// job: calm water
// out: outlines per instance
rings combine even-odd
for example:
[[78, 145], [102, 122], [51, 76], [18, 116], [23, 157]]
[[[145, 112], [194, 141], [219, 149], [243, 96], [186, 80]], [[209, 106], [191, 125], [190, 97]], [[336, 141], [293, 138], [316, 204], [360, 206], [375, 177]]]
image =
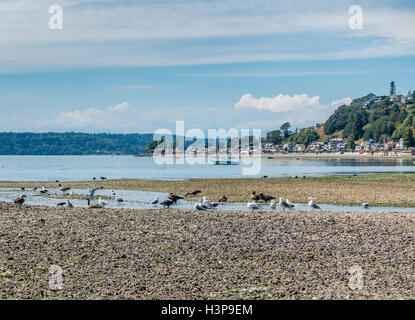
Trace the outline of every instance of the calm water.
[[[151, 157], [141, 158], [129, 156], [0, 156], [0, 180], [15, 181], [51, 181], [90, 180], [94, 177], [104, 176], [110, 179], [121, 179], [125, 178], [175, 180], [194, 178], [242, 178], [242, 167], [249, 167], [242, 164], [236, 165], [222, 165], [206, 164], [192, 165], [186, 164], [156, 165]], [[361, 159], [357, 160], [343, 159], [315, 160], [307, 159], [299, 160], [262, 160], [261, 171], [257, 176], [267, 175], [271, 177], [297, 176], [315, 176], [393, 172], [401, 173], [410, 172], [415, 172], [415, 163], [409, 159], [384, 160], [380, 159]]]
[[[167, 199], [167, 193], [140, 191], [124, 190], [116, 190], [117, 195], [125, 201], [120, 203], [113, 199], [104, 198], [108, 208], [154, 209], [159, 209], [163, 206], [158, 205], [152, 205], [151, 201], [158, 197], [160, 202]], [[59, 203], [65, 201], [65, 197], [58, 189], [48, 188], [49, 196], [42, 196], [38, 191], [30, 190], [21, 191], [19, 188], [0, 188], [0, 201], [11, 202], [17, 197], [21, 197], [24, 193], [27, 197], [24, 204], [33, 205], [55, 206]], [[401, 207], [371, 207], [367, 209], [360, 206], [347, 206], [327, 204], [318, 203], [322, 211], [340, 212], [415, 212], [415, 208]], [[249, 211], [246, 203], [226, 203], [228, 204], [218, 206], [217, 209], [222, 210]], [[188, 209], [193, 210], [194, 202], [189, 202], [184, 200], [180, 200], [170, 208], [183, 209]], [[74, 199], [70, 199], [71, 203], [76, 207], [87, 207], [87, 200]], [[113, 196], [111, 190], [103, 189], [97, 191], [96, 197], [104, 196], [109, 197]], [[312, 211], [312, 209], [306, 204], [295, 204], [295, 211]], [[90, 193], [85, 189], [72, 189], [73, 195], [86, 196]], [[261, 203], [262, 209], [259, 211], [273, 211], [268, 204]], [[281, 207], [277, 206], [277, 211], [282, 211]], [[58, 195], [62, 198], [57, 199], [53, 197]], [[96, 199], [92, 203], [99, 203]]]

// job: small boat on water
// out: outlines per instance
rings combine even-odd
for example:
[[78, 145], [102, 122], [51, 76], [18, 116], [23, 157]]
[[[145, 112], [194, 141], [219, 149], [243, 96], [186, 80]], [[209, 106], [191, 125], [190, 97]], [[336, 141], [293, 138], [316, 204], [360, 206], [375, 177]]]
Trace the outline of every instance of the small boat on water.
[[213, 164], [216, 165], [237, 165], [239, 164], [238, 160], [230, 158], [226, 158], [228, 159], [216, 159]]

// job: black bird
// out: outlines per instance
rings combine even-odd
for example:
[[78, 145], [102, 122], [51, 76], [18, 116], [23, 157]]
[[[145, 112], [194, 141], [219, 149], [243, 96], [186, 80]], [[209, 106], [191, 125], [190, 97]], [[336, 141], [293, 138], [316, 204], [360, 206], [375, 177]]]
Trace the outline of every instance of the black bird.
[[22, 189], [20, 190], [25, 191], [25, 188], [23, 187], [20, 188]]
[[56, 205], [57, 206], [63, 206], [67, 203], [65, 202], [61, 202]]
[[257, 195], [255, 191], [253, 191], [251, 195], [251, 200], [256, 201], [260, 200], [260, 195]]
[[93, 177], [94, 182], [96, 179], [96, 177]]
[[172, 200], [165, 200], [161, 202], [160, 203], [161, 206], [162, 204], [165, 209], [166, 207], [169, 208], [171, 204], [172, 206], [173, 202]]
[[102, 180], [107, 180], [107, 178], [102, 176], [102, 177], [99, 178]]
[[36, 187], [32, 190], [36, 191], [38, 188]]
[[181, 196], [171, 193], [169, 193], [168, 196], [168, 198], [176, 204], [177, 204], [177, 200], [184, 199], [184, 198], [185, 197]]
[[199, 190], [195, 190], [191, 192], [186, 194], [185, 197], [187, 198], [188, 195], [190, 195], [194, 196], [200, 193], [201, 193], [203, 192]]
[[264, 179], [269, 178], [267, 177], [269, 176], [265, 175], [260, 178]]
[[26, 195], [21, 196], [23, 197], [17, 198], [14, 200], [14, 203], [19, 205], [21, 207], [22, 205], [25, 201]]
[[225, 204], [223, 203], [227, 202], [228, 199], [224, 194], [219, 200], [220, 203]]
[[43, 187], [41, 191], [40, 189], [40, 193], [43, 194], [47, 194], [48, 192], [48, 190]]
[[268, 201], [275, 200], [275, 197], [269, 196], [270, 195], [265, 195], [261, 193], [259, 196], [260, 196], [260, 200], [266, 201], [264, 202], [267, 203]]

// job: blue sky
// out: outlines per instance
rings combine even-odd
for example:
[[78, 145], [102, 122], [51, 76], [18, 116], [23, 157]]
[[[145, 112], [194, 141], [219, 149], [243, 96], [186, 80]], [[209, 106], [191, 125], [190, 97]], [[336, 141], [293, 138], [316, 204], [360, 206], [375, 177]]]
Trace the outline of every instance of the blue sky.
[[[175, 120], [185, 120], [185, 128], [259, 128], [264, 131], [277, 128], [287, 120], [296, 128], [324, 121], [338, 105], [368, 93], [387, 94], [389, 82], [394, 80], [402, 94], [415, 89], [415, 5], [410, 1], [298, 1], [294, 5], [288, 1], [257, 0], [201, 1], [168, 1], [58, 0], [53, 1], [3, 0], [0, 5], [0, 131], [152, 132], [160, 128], [175, 128]], [[49, 7], [59, 3], [63, 9], [63, 30], [48, 29]], [[363, 8], [363, 29], [354, 30], [349, 29], [349, 6], [358, 4]]]

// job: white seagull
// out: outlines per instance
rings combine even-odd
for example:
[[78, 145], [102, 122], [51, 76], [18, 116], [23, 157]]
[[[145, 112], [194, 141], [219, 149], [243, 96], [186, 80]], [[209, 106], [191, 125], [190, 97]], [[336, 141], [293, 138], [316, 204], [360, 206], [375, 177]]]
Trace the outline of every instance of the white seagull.
[[315, 202], [314, 204], [314, 199], [311, 197], [309, 197], [309, 202], [308, 204], [312, 209], [314, 212], [314, 209], [321, 209]]
[[104, 202], [100, 196], [98, 202], [98, 203], [103, 206], [105, 206], [109, 204], [109, 203], [105, 201]]
[[286, 198], [286, 203], [291, 207], [289, 208], [293, 208], [296, 206], [294, 204], [287, 199]]
[[279, 204], [282, 208], [284, 212], [286, 207], [287, 208], [292, 209], [283, 199], [281, 196], [279, 200]]
[[368, 203], [363, 203], [362, 206], [363, 208], [367, 209], [371, 207], [372, 206]]
[[154, 205], [158, 204], [159, 200], [159, 198], [157, 197], [150, 203]]
[[212, 205], [209, 200], [206, 199], [206, 197], [203, 197], [203, 204], [209, 208], [212, 208]]
[[207, 210], [207, 207], [205, 205], [204, 206], [200, 200], [199, 202], [194, 205], [194, 209], [200, 211]]
[[270, 208], [273, 210], [277, 209], [276, 208], [276, 204], [277, 206], [275, 199], [273, 199], [272, 201], [271, 199]]
[[254, 211], [255, 210], [259, 210], [264, 208], [259, 204], [253, 201], [249, 201], [247, 204], [247, 206], [250, 210]]

